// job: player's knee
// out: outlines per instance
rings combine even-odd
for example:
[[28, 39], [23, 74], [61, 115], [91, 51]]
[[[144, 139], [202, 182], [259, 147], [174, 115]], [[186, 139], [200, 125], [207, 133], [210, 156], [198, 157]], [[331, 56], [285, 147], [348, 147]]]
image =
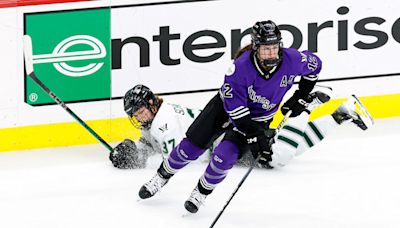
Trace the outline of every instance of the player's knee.
[[184, 138], [178, 146], [177, 149], [179, 150], [176, 152], [186, 160], [190, 160], [192, 161], [197, 159], [200, 155], [204, 153], [205, 149], [199, 147], [195, 145], [189, 140], [186, 138]]
[[236, 162], [238, 158], [239, 154], [239, 147], [235, 144], [232, 142], [226, 140], [224, 141], [223, 141], [216, 147], [214, 152], [212, 156], [213, 163], [217, 166], [221, 168], [231, 168]]

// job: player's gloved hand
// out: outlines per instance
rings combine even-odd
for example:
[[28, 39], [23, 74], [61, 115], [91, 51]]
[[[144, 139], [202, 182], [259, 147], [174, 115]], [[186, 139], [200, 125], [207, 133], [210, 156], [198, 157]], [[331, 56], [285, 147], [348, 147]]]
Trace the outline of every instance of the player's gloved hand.
[[261, 131], [257, 133], [252, 135], [248, 135], [247, 138], [247, 142], [250, 148], [250, 150], [252, 154], [255, 159], [259, 157], [260, 155], [260, 159], [257, 161], [261, 164], [268, 164], [268, 162], [272, 160], [271, 157], [273, 153], [271, 149], [271, 145], [270, 143], [273, 136], [268, 135], [268, 133], [264, 131]]
[[312, 100], [312, 99], [309, 98], [308, 94], [304, 94], [302, 93], [298, 90], [296, 90], [292, 97], [287, 100], [283, 105], [281, 108], [281, 111], [283, 115], [287, 115], [286, 114], [290, 109], [292, 112], [290, 116], [291, 117], [295, 117], [299, 115], [304, 111], [306, 110], [306, 108]]
[[111, 153], [110, 152], [109, 158], [114, 166], [115, 167], [122, 169], [135, 169], [144, 168], [145, 166], [145, 160], [141, 159], [140, 152], [133, 141], [129, 139], [125, 139], [124, 141], [117, 145]]

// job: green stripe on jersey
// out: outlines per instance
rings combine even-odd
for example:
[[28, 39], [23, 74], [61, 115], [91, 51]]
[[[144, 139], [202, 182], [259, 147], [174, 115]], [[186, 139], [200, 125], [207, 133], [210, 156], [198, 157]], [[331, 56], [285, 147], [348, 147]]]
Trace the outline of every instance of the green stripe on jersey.
[[285, 129], [289, 131], [293, 132], [301, 136], [303, 136], [304, 132], [303, 134], [303, 131], [301, 131], [296, 128], [295, 128], [287, 125], [282, 128]]
[[312, 147], [314, 145], [310, 138], [309, 137], [306, 133], [301, 131], [296, 128], [295, 128], [287, 125], [282, 128], [297, 134], [303, 137], [307, 143], [309, 147]]
[[305, 132], [304, 135], [303, 134], [305, 140], [307, 143], [309, 147], [315, 146], [314, 145], [309, 137]]
[[311, 128], [317, 136], [319, 139], [320, 140], [322, 140], [324, 137], [315, 125], [311, 122], [308, 123]]
[[299, 147], [298, 146], [298, 143], [297, 143], [294, 141], [290, 139], [283, 136], [279, 135], [277, 139], [287, 143], [294, 147], [295, 148]]

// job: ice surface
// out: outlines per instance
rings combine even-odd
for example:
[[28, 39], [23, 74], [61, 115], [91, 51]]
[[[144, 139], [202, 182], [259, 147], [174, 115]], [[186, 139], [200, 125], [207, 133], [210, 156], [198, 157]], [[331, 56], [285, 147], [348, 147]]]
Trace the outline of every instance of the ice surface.
[[[100, 145], [0, 153], [0, 227], [11, 228], [67, 228], [90, 227], [103, 228], [141, 227], [186, 228], [209, 227], [245, 173], [248, 169], [235, 167], [226, 178], [206, 200], [206, 204], [197, 214], [182, 218], [185, 212], [183, 204], [196, 184], [207, 164], [192, 164], [182, 170], [153, 198], [138, 202], [137, 193], [142, 184], [152, 177], [160, 161], [154, 158], [147, 169], [139, 170], [119, 170], [113, 167], [108, 160], [107, 150]], [[400, 118], [377, 120], [374, 128], [366, 132], [350, 127], [341, 127], [322, 143], [298, 157], [284, 168], [272, 170], [254, 169], [215, 226], [230, 228], [234, 227], [309, 228], [353, 228], [400, 227], [400, 186], [399, 182], [400, 168]]]

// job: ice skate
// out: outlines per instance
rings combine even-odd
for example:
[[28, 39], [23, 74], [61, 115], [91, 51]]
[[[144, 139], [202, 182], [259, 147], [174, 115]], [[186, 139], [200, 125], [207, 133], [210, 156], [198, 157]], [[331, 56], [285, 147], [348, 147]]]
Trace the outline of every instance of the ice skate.
[[146, 199], [151, 197], [155, 195], [168, 181], [169, 180], [162, 177], [157, 173], [155, 174], [151, 180], [143, 185], [139, 191], [139, 197], [142, 199]]
[[363, 130], [365, 130], [372, 126], [374, 123], [373, 119], [370, 114], [365, 107], [355, 95], [352, 95], [349, 99], [340, 106], [339, 107], [332, 115], [335, 120], [338, 124], [341, 124], [346, 121], [350, 121], [357, 125], [357, 126]]
[[207, 195], [202, 194], [199, 190], [197, 186], [196, 186], [194, 190], [192, 192], [190, 196], [187, 201], [184, 202], [185, 209], [191, 213], [196, 213], [201, 205], [204, 204], [205, 198], [206, 200]]

